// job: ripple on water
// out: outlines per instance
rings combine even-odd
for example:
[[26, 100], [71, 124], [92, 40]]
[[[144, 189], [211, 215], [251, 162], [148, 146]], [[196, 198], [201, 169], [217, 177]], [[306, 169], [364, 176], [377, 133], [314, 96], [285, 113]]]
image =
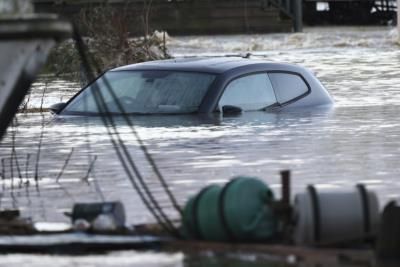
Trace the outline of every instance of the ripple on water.
[[[400, 109], [400, 70], [398, 66], [400, 51], [393, 43], [393, 35], [387, 27], [376, 28], [329, 28], [309, 29], [302, 34], [253, 35], [247, 44], [248, 36], [182, 37], [173, 38], [169, 41], [172, 53], [179, 56], [198, 54], [203, 55], [233, 53], [252, 51], [255, 57], [275, 61], [298, 63], [311, 69], [329, 90], [336, 103], [335, 109], [328, 111], [316, 111], [269, 113], [249, 112], [237, 118], [202, 117], [188, 116], [135, 118], [137, 129], [180, 202], [184, 203], [188, 196], [207, 184], [214, 182], [223, 183], [233, 176], [245, 174], [261, 177], [279, 194], [279, 181], [278, 172], [283, 169], [293, 169], [293, 188], [297, 193], [310, 183], [317, 183], [324, 186], [349, 187], [358, 182], [363, 182], [378, 192], [383, 203], [390, 198], [399, 197], [398, 169], [400, 128], [398, 116]], [[99, 120], [92, 118], [87, 121], [78, 118], [52, 121], [50, 117], [36, 114], [18, 115], [18, 125], [16, 129], [16, 150], [20, 169], [13, 163], [13, 180], [8, 180], [11, 175], [12, 129], [1, 145], [0, 158], [4, 160], [7, 182], [3, 182], [2, 207], [22, 207], [25, 214], [41, 221], [45, 219], [59, 221], [68, 220], [62, 213], [77, 201], [97, 201], [103, 195], [109, 200], [122, 200], [127, 208], [129, 222], [138, 223], [152, 220], [139, 199], [122, 169], [104, 128]], [[132, 155], [154, 191], [159, 192], [157, 180], [149, 167], [129, 129], [123, 122], [119, 122], [118, 128]], [[58, 80], [52, 82], [49, 97], [43, 102], [50, 104], [69, 98], [77, 89], [78, 85]], [[41, 79], [32, 89], [31, 97], [33, 106], [38, 105], [45, 85]], [[73, 147], [72, 157], [58, 183], [54, 182]], [[38, 146], [43, 130], [43, 137], [38, 170], [38, 180], [34, 180], [38, 153]], [[86, 175], [96, 155], [93, 173]], [[165, 207], [175, 215], [170, 207]]]

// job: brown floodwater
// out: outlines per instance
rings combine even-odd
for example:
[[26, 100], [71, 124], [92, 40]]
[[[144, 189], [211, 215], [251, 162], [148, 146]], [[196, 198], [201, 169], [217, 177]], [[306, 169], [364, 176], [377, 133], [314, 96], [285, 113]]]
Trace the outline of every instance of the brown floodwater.
[[[335, 100], [335, 108], [273, 113], [249, 112], [237, 117], [223, 118], [218, 115], [202, 116], [132, 116], [136, 128], [179, 202], [182, 206], [188, 197], [209, 183], [223, 183], [238, 175], [256, 176], [268, 183], [279, 197], [279, 170], [292, 169], [294, 193], [303, 191], [306, 185], [315, 184], [324, 188], [349, 188], [360, 182], [377, 192], [382, 207], [388, 200], [400, 197], [399, 141], [400, 137], [400, 50], [396, 42], [396, 32], [387, 27], [351, 28], [311, 28], [300, 34], [209, 36], [171, 38], [168, 42], [171, 52], [178, 57], [198, 55], [205, 56], [231, 55], [251, 52], [255, 58], [300, 64], [311, 69], [327, 88]], [[20, 208], [25, 216], [32, 217], [34, 221], [68, 221], [63, 212], [70, 209], [75, 201], [119, 200], [124, 203], [130, 224], [154, 221], [136, 194], [117, 157], [105, 128], [99, 118], [65, 117], [55, 118], [48, 114], [20, 114], [1, 144], [0, 158], [4, 164], [0, 208]], [[233, 261], [240, 266], [255, 266], [264, 261], [248, 260], [251, 256], [222, 259], [176, 254], [121, 252], [113, 255], [72, 257], [34, 256], [0, 256], [1, 262], [17, 265], [29, 260], [38, 266], [45, 262], [44, 267], [55, 261], [61, 266], [72, 264], [78, 266], [134, 266], [145, 262], [140, 266], [221, 266], [226, 261]], [[132, 157], [160, 202], [172, 218], [177, 216], [163, 193], [159, 183], [145, 158], [131, 130], [121, 118], [116, 118], [118, 130]], [[45, 77], [34, 84], [30, 97], [30, 107], [46, 106], [68, 99], [77, 89], [77, 84]], [[71, 158], [61, 176], [60, 172], [71, 152]], [[19, 161], [9, 161], [13, 153]], [[42, 101], [43, 90], [47, 90]]]

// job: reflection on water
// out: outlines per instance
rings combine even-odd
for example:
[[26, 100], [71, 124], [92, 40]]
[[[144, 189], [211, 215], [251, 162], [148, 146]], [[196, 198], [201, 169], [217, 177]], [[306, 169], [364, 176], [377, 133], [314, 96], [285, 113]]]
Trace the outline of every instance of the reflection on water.
[[[342, 35], [337, 28], [331, 29], [320, 28], [301, 34], [259, 35], [250, 37], [262, 46], [249, 49], [241, 36], [216, 37], [182, 37], [171, 40], [172, 52], [180, 55], [236, 53], [252, 49], [254, 57], [301, 64], [312, 69], [329, 90], [336, 102], [336, 108], [329, 110], [298, 110], [277, 113], [249, 112], [237, 117], [222, 118], [217, 115], [203, 116], [139, 116], [133, 118], [137, 129], [181, 204], [192, 194], [208, 183], [223, 183], [235, 175], [245, 174], [260, 177], [270, 184], [279, 196], [279, 170], [290, 168], [293, 172], [293, 191], [298, 192], [311, 183], [332, 187], [348, 187], [360, 182], [377, 191], [382, 204], [393, 198], [398, 198], [400, 193], [399, 169], [400, 105], [400, 51], [395, 45], [390, 30], [386, 28], [370, 28], [366, 29], [348, 28]], [[129, 223], [149, 222], [153, 220], [141, 203], [122, 169], [106, 131], [98, 118], [59, 118], [55, 120], [49, 115], [30, 114], [18, 116], [17, 126], [11, 129], [2, 143], [0, 152], [2, 181], [1, 208], [20, 207], [25, 215], [31, 216], [36, 220], [66, 221], [63, 211], [70, 208], [75, 201], [100, 201], [103, 194], [106, 200], [121, 200], [126, 206]], [[159, 192], [160, 188], [129, 128], [119, 118], [118, 128], [134, 159], [149, 183], [153, 192]], [[68, 90], [60, 84], [58, 94], [71, 95], [74, 85], [68, 84]], [[42, 84], [38, 83], [32, 92], [33, 99], [41, 94]], [[63, 261], [85, 263], [84, 259], [72, 260], [58, 257], [61, 266]], [[213, 266], [212, 261], [202, 265], [202, 261], [195, 260], [192, 266]], [[71, 158], [64, 172], [59, 174], [71, 152]], [[91, 265], [99, 265], [103, 258], [94, 258]], [[15, 158], [12, 151], [13, 136], [15, 136]], [[171, 207], [164, 206], [175, 217]], [[158, 200], [163, 201], [166, 196], [160, 195]], [[11, 256], [10, 261], [19, 260]], [[48, 102], [59, 102], [55, 99]]]
[[136, 267], [146, 266], [151, 267], [155, 266], [170, 267], [214, 267], [227, 266], [238, 267], [242, 266], [255, 267], [283, 267], [289, 265], [277, 262], [277, 260], [266, 256], [254, 254], [230, 254], [223, 256], [210, 253], [193, 254], [171, 253], [140, 252], [128, 251], [121, 251], [103, 255], [69, 256], [60, 255], [54, 256], [21, 254], [7, 255], [0, 255], [0, 266], [16, 266], [23, 267], [27, 266], [31, 267], [42, 266], [69, 266], [84, 267], [88, 266], [119, 267]]
[[36, 267], [43, 266], [68, 266], [85, 267], [89, 266], [116, 267], [139, 267], [143, 266], [154, 267], [158, 266], [167, 267], [183, 267], [183, 260], [184, 256], [180, 253], [169, 254], [167, 253], [137, 252], [131, 251], [123, 251], [102, 255], [72, 256], [66, 256], [56, 255], [58, 256], [42, 255], [17, 254], [9, 255], [0, 255], [0, 266]]
[[[306, 185], [312, 183], [337, 187], [353, 185], [358, 182], [366, 183], [371, 189], [377, 190], [382, 202], [400, 195], [397, 188], [399, 171], [397, 167], [399, 148], [397, 144], [400, 133], [398, 117], [400, 106], [392, 105], [391, 106], [339, 107], [332, 110], [311, 110], [274, 113], [250, 112], [237, 117], [222, 118], [217, 116], [202, 117], [192, 116], [143, 116], [135, 118], [136, 128], [181, 204], [192, 194], [205, 185], [216, 182], [221, 183], [236, 175], [246, 174], [263, 178], [279, 193], [279, 170], [290, 168], [293, 172], [293, 187], [296, 192], [303, 190]], [[55, 120], [48, 118], [44, 130], [39, 166], [39, 184], [40, 194], [36, 192], [32, 178], [28, 187], [25, 182], [18, 188], [18, 171], [14, 163], [15, 184], [13, 190], [14, 195], [21, 196], [17, 198], [10, 197], [10, 185], [5, 183], [2, 206], [17, 205], [24, 208], [36, 220], [50, 219], [55, 220], [66, 220], [61, 211], [70, 207], [74, 201], [100, 200], [102, 194], [109, 200], [122, 200], [127, 207], [129, 222], [140, 223], [150, 220], [150, 216], [141, 205], [117, 158], [106, 131], [99, 118], [73, 118], [63, 117]], [[41, 131], [41, 115], [23, 115], [18, 117], [19, 125], [16, 129], [16, 150], [22, 170], [29, 170], [23, 176], [34, 177], [34, 170]], [[118, 129], [132, 156], [154, 191], [161, 190], [153, 173], [142, 154], [130, 129], [122, 120], [117, 118]], [[84, 179], [91, 163], [88, 154], [97, 156], [94, 171], [89, 176], [89, 180]], [[58, 183], [54, 182], [73, 147], [72, 156]], [[25, 166], [26, 153], [31, 153], [29, 167]], [[2, 145], [10, 144], [12, 135], [8, 135]], [[10, 167], [5, 167], [5, 177], [10, 178]], [[3, 148], [3, 156], [10, 158], [10, 152]], [[31, 189], [29, 198], [24, 195]], [[41, 203], [45, 201], [45, 211]], [[95, 182], [99, 184], [100, 193]]]

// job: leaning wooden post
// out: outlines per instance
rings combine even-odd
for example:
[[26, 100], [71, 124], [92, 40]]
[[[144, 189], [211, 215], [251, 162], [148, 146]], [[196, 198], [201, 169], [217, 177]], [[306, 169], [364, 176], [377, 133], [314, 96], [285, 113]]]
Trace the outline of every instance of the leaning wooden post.
[[293, 16], [294, 28], [294, 32], [302, 32], [303, 28], [302, 3], [303, 0], [293, 0]]

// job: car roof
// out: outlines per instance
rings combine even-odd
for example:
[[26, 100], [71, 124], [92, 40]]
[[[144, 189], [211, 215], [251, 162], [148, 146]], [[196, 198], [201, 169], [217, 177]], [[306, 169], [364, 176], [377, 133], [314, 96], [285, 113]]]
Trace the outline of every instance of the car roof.
[[263, 63], [268, 64], [266, 61], [236, 57], [222, 57], [204, 58], [195, 57], [191, 58], [172, 59], [164, 60], [160, 60], [128, 65], [116, 68], [111, 71], [141, 70], [165, 70], [188, 71], [203, 72], [214, 73], [219, 74], [236, 68], [250, 65]]

